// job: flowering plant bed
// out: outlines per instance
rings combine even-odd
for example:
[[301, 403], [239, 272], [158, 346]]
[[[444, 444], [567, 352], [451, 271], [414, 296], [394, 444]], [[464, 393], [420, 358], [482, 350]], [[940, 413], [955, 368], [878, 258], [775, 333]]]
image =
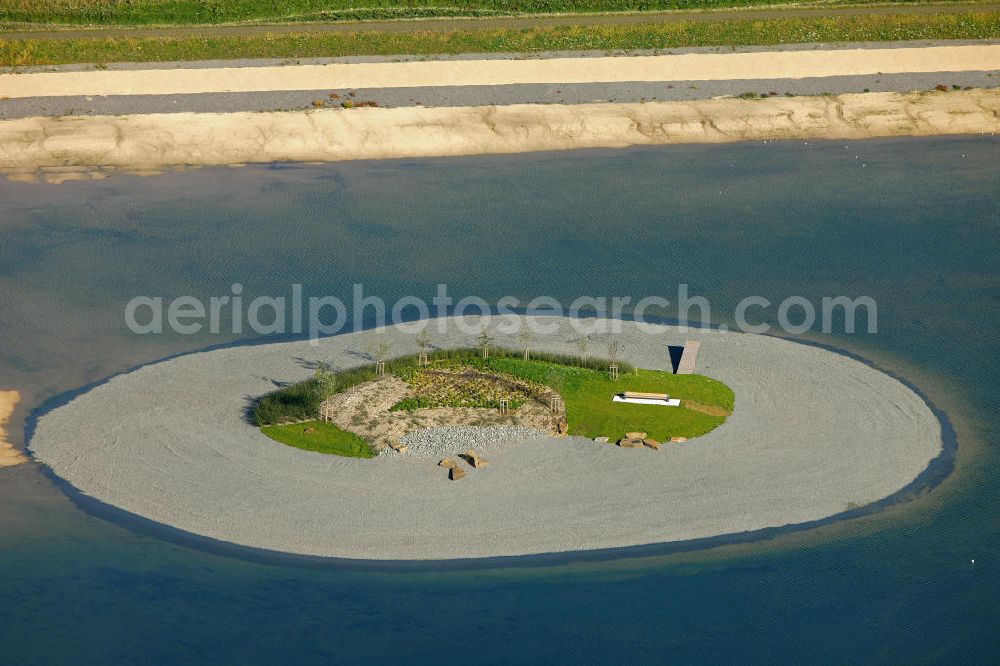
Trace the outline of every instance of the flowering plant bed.
[[470, 366], [461, 366], [446, 369], [428, 368], [414, 372], [407, 380], [413, 394], [393, 406], [392, 410], [443, 407], [497, 408], [501, 400], [507, 400], [509, 409], [516, 410], [528, 400], [541, 397], [547, 390], [545, 386], [506, 375], [484, 372]]

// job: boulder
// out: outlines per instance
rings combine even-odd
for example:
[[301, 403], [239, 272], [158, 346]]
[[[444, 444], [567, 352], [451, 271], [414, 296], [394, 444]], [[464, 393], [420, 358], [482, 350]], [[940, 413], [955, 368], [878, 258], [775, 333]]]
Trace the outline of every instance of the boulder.
[[489, 462], [481, 458], [472, 450], [468, 450], [461, 456], [474, 468], [479, 469], [485, 467]]
[[459, 480], [465, 476], [465, 471], [459, 467], [456, 466], [449, 469], [449, 480]]
[[600, 437], [595, 437], [594, 436], [593, 441], [597, 443], [608, 443], [610, 438], [603, 436]]
[[658, 441], [648, 438], [643, 439], [643, 444], [647, 447], [654, 450], [659, 450], [661, 445]]
[[688, 441], [688, 438], [684, 437], [671, 437], [670, 441], [673, 443], [682, 443]]
[[639, 438], [629, 438], [627, 437], [619, 440], [618, 445], [625, 448], [639, 448], [643, 446], [643, 439]]
[[625, 434], [625, 438], [630, 439], [643, 439], [647, 436], [647, 432], [628, 432]]

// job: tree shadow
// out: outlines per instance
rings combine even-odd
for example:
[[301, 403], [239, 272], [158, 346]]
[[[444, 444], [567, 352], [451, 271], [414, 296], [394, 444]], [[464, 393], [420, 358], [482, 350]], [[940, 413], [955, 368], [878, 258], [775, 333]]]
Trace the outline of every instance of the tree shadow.
[[254, 417], [254, 409], [260, 396], [246, 395], [244, 397], [244, 403], [242, 411], [242, 417], [245, 422], [253, 426], [257, 426], [256, 420]]
[[297, 356], [292, 359], [301, 367], [311, 370], [315, 370], [319, 368], [322, 362], [317, 360], [309, 359], [301, 356]]
[[254, 378], [267, 382], [271, 384], [276, 388], [285, 388], [291, 386], [293, 382], [275, 379], [271, 377], [260, 375], [254, 375]]
[[676, 374], [678, 370], [680, 361], [685, 347], [678, 345], [668, 345], [668, 349], [673, 373]]
[[365, 351], [365, 352], [353, 350], [346, 350], [345, 354], [350, 357], [364, 361], [373, 362], [375, 361], [375, 357], [369, 352]]

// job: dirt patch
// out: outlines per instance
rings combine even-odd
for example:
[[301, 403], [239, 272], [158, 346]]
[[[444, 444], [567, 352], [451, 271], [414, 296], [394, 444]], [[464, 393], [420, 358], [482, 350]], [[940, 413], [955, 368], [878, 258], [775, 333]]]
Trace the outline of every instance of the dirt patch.
[[719, 406], [710, 405], [684, 400], [682, 403], [682, 407], [690, 410], [712, 416], [723, 417], [727, 417], [731, 415], [731, 412]]
[[[440, 407], [409, 410], [390, 411], [391, 407], [406, 398], [413, 397], [414, 391], [406, 382], [393, 375], [378, 380], [361, 384], [331, 397], [323, 403], [322, 410], [333, 423], [344, 430], [355, 433], [367, 440], [379, 452], [387, 448], [392, 441], [398, 440], [410, 431], [440, 426], [461, 425], [483, 426], [510, 425], [529, 427], [559, 435], [559, 423], [565, 420], [565, 407], [553, 412], [548, 403], [537, 397], [527, 400], [515, 410], [502, 414], [495, 408], [463, 407]], [[466, 372], [459, 375], [465, 380], [474, 379]], [[493, 375], [483, 375], [487, 379]]]

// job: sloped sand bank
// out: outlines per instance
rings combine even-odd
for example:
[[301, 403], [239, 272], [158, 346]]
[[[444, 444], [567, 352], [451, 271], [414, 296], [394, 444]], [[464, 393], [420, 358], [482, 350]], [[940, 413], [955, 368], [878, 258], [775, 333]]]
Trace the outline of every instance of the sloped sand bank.
[[24, 180], [37, 174], [58, 180], [86, 178], [106, 170], [154, 171], [161, 168], [281, 161], [330, 161], [504, 153], [686, 143], [718, 143], [748, 140], [813, 138], [836, 139], [1000, 132], [1000, 89], [977, 90], [923, 93], [866, 93], [831, 96], [756, 99], [714, 99], [660, 103], [532, 104], [501, 106], [333, 110], [256, 113], [186, 113], [110, 116], [34, 117], [0, 121], [0, 172]]
[[19, 451], [6, 441], [6, 437], [5, 426], [13, 412], [16, 405], [20, 400], [20, 395], [18, 391], [9, 390], [7, 391], [0, 391], [0, 468], [17, 465], [22, 463], [27, 462], [27, 458]]
[[[434, 460], [411, 458], [346, 459], [296, 450], [268, 439], [243, 418], [248, 400], [274, 388], [274, 382], [309, 377], [308, 360], [323, 360], [340, 367], [359, 364], [369, 335], [350, 334], [323, 340], [317, 348], [300, 342], [229, 348], [163, 361], [115, 378], [41, 417], [29, 446], [33, 454], [81, 492], [110, 505], [193, 534], [266, 550], [344, 558], [384, 560], [436, 560], [576, 551], [695, 539], [817, 520], [888, 496], [912, 482], [941, 451], [941, 426], [927, 404], [904, 384], [858, 361], [821, 349], [767, 337], [713, 333], [681, 334], [667, 327], [650, 334], [627, 322], [621, 335], [629, 361], [650, 368], [669, 368], [666, 345], [692, 337], [703, 339], [699, 370], [728, 384], [736, 393], [736, 410], [726, 423], [705, 437], [659, 450], [618, 448], [578, 438], [541, 438], [505, 449], [485, 470], [472, 470], [460, 482], [449, 482]], [[539, 350], [571, 351], [576, 332], [558, 318], [558, 332], [538, 341]], [[458, 331], [453, 320], [445, 320], [449, 332], [435, 335], [438, 346], [469, 344], [475, 336]], [[412, 336], [388, 329], [398, 354], [417, 349]]]

